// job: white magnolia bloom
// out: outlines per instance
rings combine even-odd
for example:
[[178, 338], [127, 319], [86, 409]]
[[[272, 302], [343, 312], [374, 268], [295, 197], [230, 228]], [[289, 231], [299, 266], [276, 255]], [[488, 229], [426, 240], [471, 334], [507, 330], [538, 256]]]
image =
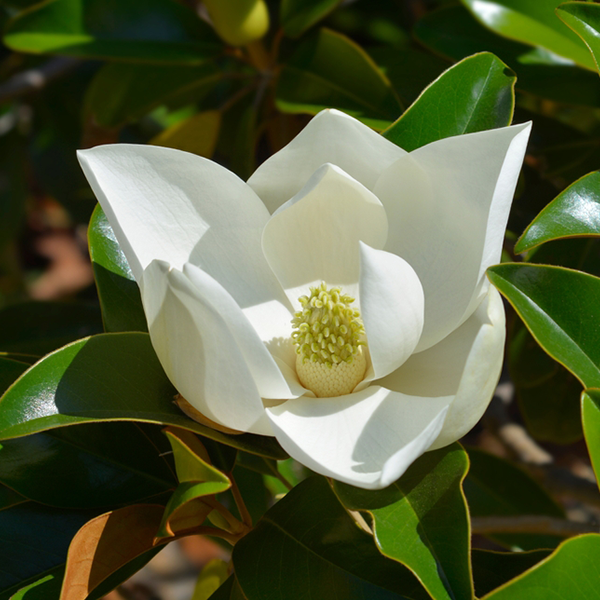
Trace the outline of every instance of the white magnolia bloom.
[[499, 294], [486, 280], [485, 269], [499, 260], [507, 219], [531, 126], [527, 124], [444, 139], [407, 153], [353, 118], [330, 109], [317, 115], [293, 141], [261, 165], [246, 183], [213, 161], [172, 149], [122, 144], [97, 147], [79, 154], [81, 165], [115, 232], [141, 290], [152, 342], [165, 371], [179, 392], [202, 416], [230, 429], [276, 437], [288, 454], [318, 473], [365, 488], [382, 488], [396, 480], [421, 453], [455, 442], [476, 424], [492, 397], [502, 364], [505, 333], [504, 310]]

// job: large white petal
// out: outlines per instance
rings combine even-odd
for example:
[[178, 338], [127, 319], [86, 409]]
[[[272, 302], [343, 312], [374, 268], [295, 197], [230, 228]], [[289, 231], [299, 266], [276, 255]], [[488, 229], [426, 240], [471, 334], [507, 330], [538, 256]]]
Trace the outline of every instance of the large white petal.
[[319, 168], [304, 188], [273, 215], [265, 227], [262, 240], [264, 254], [271, 268], [294, 306], [299, 306], [297, 298], [307, 292], [307, 287], [324, 281], [329, 285], [341, 286], [346, 294], [356, 295], [359, 276], [359, 240], [380, 249], [385, 242], [387, 234], [387, 220], [384, 208], [376, 197], [363, 186], [336, 166], [327, 164]]
[[78, 153], [83, 170], [106, 214], [138, 282], [144, 269], [155, 259], [164, 260], [180, 271], [186, 262], [196, 264], [222, 284], [242, 308], [256, 306], [275, 299], [285, 303], [285, 298], [263, 257], [260, 242], [263, 228], [270, 215], [251, 188], [234, 174], [214, 162], [182, 151], [162, 147], [119, 144], [98, 147]]
[[376, 250], [361, 242], [360, 247], [361, 268], [360, 272], [359, 293], [362, 319], [364, 324], [373, 371], [368, 375], [368, 379], [378, 379], [392, 372], [407, 360], [417, 345], [423, 328], [424, 316], [424, 298], [423, 289], [416, 273], [406, 261], [396, 255], [380, 250]]
[[386, 208], [390, 225], [388, 239], [385, 249], [401, 256], [408, 261], [418, 274], [425, 292], [425, 326], [417, 351], [425, 350], [441, 340], [463, 322], [476, 308], [486, 290], [485, 269], [499, 261], [508, 215], [530, 131], [530, 123], [444, 139], [418, 149], [394, 163], [382, 174], [375, 187], [375, 192]]
[[[161, 261], [154, 261], [145, 269], [140, 285], [152, 343], [166, 374], [182, 396], [196, 409], [211, 420], [232, 429], [268, 435], [272, 435], [257, 386], [244, 354], [235, 336], [229, 328], [219, 309], [203, 296], [184, 273]], [[251, 342], [248, 338], [244, 350], [248, 351]], [[241, 331], [238, 335], [242, 336], [248, 331]]]
[[337, 165], [369, 189], [372, 189], [380, 173], [389, 165], [406, 152], [359, 121], [337, 110], [329, 109], [319, 113], [309, 123], [290, 143], [263, 163], [248, 180], [248, 184], [257, 192], [271, 213], [299, 192], [314, 172], [325, 163], [331, 163]]
[[427, 399], [396, 393], [377, 386], [371, 386], [363, 391], [335, 398], [298, 398], [267, 410], [276, 437], [285, 450], [294, 458], [316, 472], [359, 487], [374, 489], [386, 487], [400, 477], [413, 461], [429, 448], [440, 432], [450, 399], [437, 398]]
[[442, 430], [432, 449], [444, 446], [459, 439], [475, 425], [484, 413], [493, 395], [500, 373], [503, 361], [505, 333], [505, 313], [500, 295], [496, 289], [490, 286], [487, 296], [469, 319], [456, 330], [435, 346], [423, 352], [414, 355], [397, 370], [376, 383], [399, 392], [416, 396], [423, 396], [423, 402], [432, 397], [454, 396]]

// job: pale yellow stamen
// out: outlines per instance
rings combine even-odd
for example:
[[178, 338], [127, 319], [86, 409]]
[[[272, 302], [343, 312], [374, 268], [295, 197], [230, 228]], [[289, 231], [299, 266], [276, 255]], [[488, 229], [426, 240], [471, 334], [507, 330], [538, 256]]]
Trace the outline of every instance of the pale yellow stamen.
[[295, 314], [292, 323], [295, 330], [292, 335], [296, 346], [297, 357], [296, 364], [297, 373], [301, 383], [318, 397], [332, 397], [350, 393], [363, 378], [366, 368], [366, 360], [362, 349], [364, 333], [364, 329], [359, 312], [351, 308], [354, 298], [342, 293], [340, 288], [328, 288], [324, 282], [317, 287], [310, 287], [310, 296], [303, 296], [298, 299], [303, 309]]

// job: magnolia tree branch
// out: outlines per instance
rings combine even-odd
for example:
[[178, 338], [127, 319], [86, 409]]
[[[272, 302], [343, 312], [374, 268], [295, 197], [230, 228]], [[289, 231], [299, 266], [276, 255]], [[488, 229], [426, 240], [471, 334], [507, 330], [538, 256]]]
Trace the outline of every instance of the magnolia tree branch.
[[82, 62], [80, 59], [65, 57], [55, 57], [35, 68], [30, 69], [17, 73], [0, 85], [0, 103], [9, 101], [26, 94], [38, 91], [42, 89], [50, 82], [68, 73]]
[[562, 537], [569, 537], [586, 533], [599, 533], [600, 529], [598, 525], [593, 526], [587, 523], [574, 522], [562, 519], [537, 515], [520, 515], [518, 516], [504, 516], [476, 517], [472, 518], [472, 527], [473, 533], [484, 534], [523, 533], [532, 534], [555, 535]]

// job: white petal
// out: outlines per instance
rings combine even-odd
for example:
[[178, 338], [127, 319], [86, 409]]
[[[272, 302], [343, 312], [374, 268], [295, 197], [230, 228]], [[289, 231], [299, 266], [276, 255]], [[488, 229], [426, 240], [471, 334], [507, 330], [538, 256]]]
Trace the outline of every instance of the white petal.
[[262, 242], [264, 254], [271, 268], [294, 306], [299, 306], [297, 299], [307, 291], [308, 286], [324, 281], [330, 286], [341, 285], [346, 293], [355, 295], [359, 277], [359, 241], [363, 241], [372, 247], [381, 248], [385, 242], [387, 234], [387, 219], [383, 207], [377, 198], [362, 185], [335, 166], [327, 164], [322, 166], [311, 178], [303, 190], [279, 209], [271, 218], [264, 229]]
[[270, 215], [251, 188], [235, 175], [212, 161], [181, 151], [162, 147], [119, 144], [98, 147], [77, 153], [82, 167], [112, 226], [138, 282], [144, 269], [155, 259], [164, 260], [180, 271], [186, 262], [196, 264], [222, 284], [242, 308], [263, 304], [274, 299], [285, 302], [283, 294], [265, 262], [260, 245], [262, 230]]
[[424, 310], [424, 298], [423, 289], [418, 277], [410, 265], [400, 257], [384, 251], [373, 249], [361, 242], [360, 247], [361, 266], [359, 288], [361, 314], [365, 329], [373, 372], [369, 377], [375, 379], [381, 378], [395, 370], [409, 358], [417, 345], [423, 328]]
[[232, 429], [268, 435], [272, 435], [257, 386], [238, 342], [217, 308], [204, 298], [184, 274], [161, 261], [153, 261], [144, 272], [140, 285], [151, 338], [156, 353], [167, 375], [182, 396], [195, 408], [208, 418]]
[[371, 386], [363, 391], [339, 397], [314, 399], [303, 397], [291, 400], [277, 407], [267, 409], [276, 437], [285, 450], [294, 458], [316, 472], [356, 486], [371, 489], [379, 489], [387, 486], [399, 478], [415, 459], [428, 449], [440, 432], [450, 399], [425, 399], [392, 392], [378, 386]]
[[375, 192], [385, 206], [390, 225], [388, 240], [385, 249], [401, 256], [408, 261], [418, 274], [425, 292], [425, 326], [417, 351], [425, 350], [441, 340], [465, 320], [476, 309], [487, 286], [484, 270], [499, 261], [508, 215], [530, 131], [530, 123], [444, 139], [420, 148], [393, 164], [382, 174], [375, 187]]
[[[296, 393], [291, 391], [275, 360], [244, 313], [227, 292], [218, 282], [198, 268], [188, 263], [184, 267], [183, 273], [195, 288], [195, 293], [190, 303], [190, 312], [195, 307], [194, 300], [198, 295], [202, 298], [202, 302], [208, 304], [216, 311], [226, 324], [243, 356], [257, 387], [259, 395], [264, 399], [287, 399], [300, 395], [304, 392]], [[292, 317], [290, 313], [284, 310], [285, 319], [289, 324]], [[277, 316], [276, 307], [272, 307], [274, 316]]]
[[403, 393], [426, 398], [454, 396], [444, 426], [432, 449], [444, 446], [459, 439], [475, 425], [484, 413], [493, 395], [500, 373], [503, 361], [505, 333], [505, 313], [500, 295], [494, 287], [490, 287], [487, 296], [470, 318], [455, 331], [435, 346], [423, 352], [414, 355], [395, 372], [376, 383]]
[[250, 178], [247, 183], [256, 191], [271, 213], [299, 192], [314, 172], [325, 163], [331, 163], [338, 166], [369, 189], [372, 190], [378, 176], [385, 168], [406, 152], [384, 138], [357, 120], [339, 111], [331, 109], [320, 112], [315, 116], [296, 138], [262, 164]]

